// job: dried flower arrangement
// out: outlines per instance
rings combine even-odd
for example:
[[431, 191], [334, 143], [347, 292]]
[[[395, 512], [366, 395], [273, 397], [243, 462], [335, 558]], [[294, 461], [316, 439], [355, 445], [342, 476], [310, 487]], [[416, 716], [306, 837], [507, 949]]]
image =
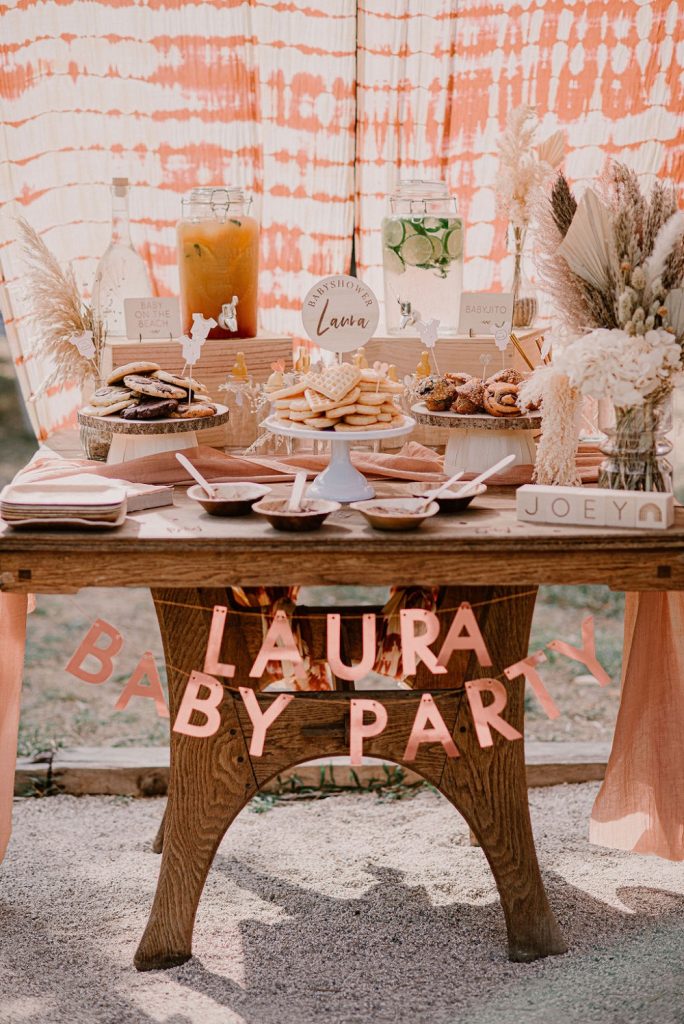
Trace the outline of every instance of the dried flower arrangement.
[[[636, 173], [621, 163], [611, 163], [594, 189], [588, 188], [577, 203], [563, 174], [559, 172], [550, 191], [536, 202], [539, 280], [573, 339], [555, 344], [552, 365], [538, 368], [523, 388], [522, 401], [543, 402], [544, 429], [535, 476], [540, 483], [571, 484], [577, 482], [569, 449], [576, 446], [577, 433], [567, 429], [568, 417], [577, 415], [582, 396], [611, 399], [617, 414], [617, 449], [628, 451], [638, 431], [651, 435], [651, 445], [658, 431], [654, 407], [673, 386], [675, 375], [681, 370], [684, 334], [684, 213], [678, 210], [675, 186], [657, 180], [649, 195], [643, 194]], [[646, 458], [642, 450], [634, 462], [643, 462], [651, 490], [665, 485], [657, 470], [655, 454]], [[610, 486], [646, 486], [633, 465]]]
[[20, 247], [26, 268], [26, 297], [29, 310], [28, 319], [36, 339], [33, 348], [36, 355], [52, 360], [52, 369], [30, 398], [34, 401], [49, 388], [56, 384], [76, 382], [82, 387], [92, 381], [97, 387], [101, 377], [101, 362], [106, 337], [100, 325], [94, 321], [92, 309], [83, 303], [71, 266], [64, 270], [39, 235], [25, 219], [19, 218], [18, 222]]
[[505, 129], [498, 144], [499, 158], [499, 172], [497, 176], [497, 211], [506, 217], [512, 234], [514, 250], [514, 270], [512, 286], [514, 302], [512, 327], [527, 327], [536, 315], [536, 299], [521, 296], [522, 263], [528, 229], [533, 218], [536, 199], [540, 190], [560, 164], [564, 156], [565, 144], [563, 132], [557, 131], [540, 144], [535, 144], [539, 123], [533, 108], [524, 105], [512, 109], [508, 115]]

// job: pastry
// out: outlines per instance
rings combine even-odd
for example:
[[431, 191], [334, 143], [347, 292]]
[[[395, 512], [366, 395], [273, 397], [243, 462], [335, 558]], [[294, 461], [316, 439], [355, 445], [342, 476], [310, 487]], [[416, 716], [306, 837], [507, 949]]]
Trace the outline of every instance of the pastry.
[[311, 389], [331, 400], [337, 401], [345, 396], [359, 381], [363, 372], [351, 364], [345, 363], [336, 366], [330, 367], [321, 374], [307, 374], [304, 378], [305, 384]]
[[517, 370], [513, 368], [505, 368], [490, 376], [485, 382], [487, 385], [500, 382], [518, 385], [522, 383], [524, 379], [523, 375]]
[[178, 407], [178, 401], [175, 399], [150, 399], [140, 401], [135, 405], [130, 406], [122, 412], [122, 418], [129, 420], [154, 420], [170, 417]]
[[357, 387], [352, 386], [350, 390], [337, 399], [331, 399], [322, 395], [310, 388], [306, 389], [305, 396], [310, 408], [313, 413], [323, 413], [329, 410], [345, 405], [353, 404], [361, 393]]
[[431, 411], [445, 411], [450, 407], [456, 396], [456, 386], [442, 377], [435, 385], [432, 391], [426, 398], [426, 406]]
[[486, 412], [496, 416], [518, 416], [522, 414], [517, 404], [518, 390], [518, 385], [505, 382], [486, 383], [484, 395], [484, 405]]
[[451, 373], [447, 372], [445, 375], [446, 379], [457, 386], [465, 384], [472, 379], [472, 376], [466, 373]]
[[139, 399], [135, 398], [128, 398], [105, 407], [87, 406], [80, 410], [83, 414], [101, 417], [112, 415], [121, 412], [125, 409], [138, 404]]
[[323, 416], [318, 417], [309, 417], [304, 422], [307, 427], [312, 429], [321, 430], [334, 426], [336, 421]]
[[105, 407], [120, 403], [125, 400], [133, 397], [131, 390], [125, 387], [117, 386], [104, 386], [97, 389], [91, 397], [91, 405], [95, 407]]
[[416, 388], [416, 392], [420, 397], [424, 397], [431, 393], [437, 383], [441, 378], [437, 375], [432, 374], [419, 381]]
[[305, 389], [305, 385], [303, 381], [290, 385], [285, 386], [279, 390], [273, 391], [270, 395], [271, 401], [276, 401], [282, 399], [298, 397], [303, 396]]
[[216, 407], [208, 402], [200, 401], [188, 404], [184, 403], [179, 403], [176, 410], [171, 414], [171, 418], [176, 419], [191, 419], [206, 418], [215, 415], [216, 411]]
[[161, 369], [159, 365], [153, 362], [140, 360], [126, 364], [117, 368], [110, 373], [106, 380], [107, 385], [115, 384], [123, 380], [126, 375], [133, 374], [141, 374], [155, 372]]
[[131, 389], [134, 393], [160, 399], [180, 399], [187, 398], [187, 390], [164, 382], [151, 377], [145, 376], [138, 374], [127, 374], [124, 378], [124, 384]]
[[191, 377], [183, 377], [164, 370], [158, 370], [151, 374], [152, 377], [163, 382], [173, 385], [195, 393], [208, 393], [208, 389], [205, 385]]
[[456, 413], [472, 415], [484, 411], [484, 391], [485, 389], [483, 381], [477, 378], [470, 378], [468, 381], [456, 388], [457, 393], [451, 407], [452, 411]]
[[352, 404], [353, 405], [345, 405], [333, 410], [329, 410], [326, 414], [329, 419], [337, 420], [349, 415], [355, 414], [358, 410], [356, 405]]

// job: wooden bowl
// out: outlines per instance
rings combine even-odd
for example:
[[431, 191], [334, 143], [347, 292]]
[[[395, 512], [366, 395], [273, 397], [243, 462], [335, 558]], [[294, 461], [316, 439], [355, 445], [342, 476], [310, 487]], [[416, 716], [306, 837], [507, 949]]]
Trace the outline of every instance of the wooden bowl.
[[[475, 498], [483, 494], [488, 490], [486, 484], [481, 484], [470, 494], [462, 498], [456, 497], [455, 493], [462, 485], [459, 481], [454, 487], [454, 491], [448, 491], [435, 499], [439, 507], [440, 512], [449, 513], [456, 513], [464, 511]], [[428, 493], [437, 489], [437, 485], [427, 486], [421, 483], [414, 483], [410, 488], [412, 494], [418, 497], [427, 497]]]
[[302, 502], [302, 510], [293, 513], [287, 510], [288, 497], [283, 499], [263, 499], [253, 506], [253, 511], [265, 517], [274, 529], [291, 532], [303, 532], [320, 528], [329, 514], [338, 510], [342, 507], [339, 502], [329, 500], [304, 498]]
[[213, 485], [216, 493], [216, 498], [209, 498], [203, 488], [197, 484], [189, 487], [187, 493], [191, 500], [198, 502], [209, 515], [224, 517], [232, 517], [249, 515], [255, 502], [270, 492], [271, 488], [264, 485], [246, 482], [247, 483], [220, 483]]
[[418, 514], [417, 509], [425, 503], [414, 497], [410, 498], [377, 498], [365, 501], [351, 503], [349, 507], [361, 512], [371, 526], [376, 529], [389, 531], [398, 530], [411, 530], [416, 529], [427, 519], [439, 513], [439, 506], [436, 501], [431, 502], [424, 511]]

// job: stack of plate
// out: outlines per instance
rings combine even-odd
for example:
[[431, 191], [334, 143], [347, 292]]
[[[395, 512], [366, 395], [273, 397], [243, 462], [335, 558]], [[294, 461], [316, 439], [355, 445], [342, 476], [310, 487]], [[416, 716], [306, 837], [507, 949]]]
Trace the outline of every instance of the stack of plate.
[[38, 483], [18, 483], [7, 485], [0, 494], [0, 518], [12, 526], [66, 526], [98, 528], [119, 526], [126, 517], [126, 494], [123, 488], [105, 481], [86, 479], [82, 482], [73, 480]]

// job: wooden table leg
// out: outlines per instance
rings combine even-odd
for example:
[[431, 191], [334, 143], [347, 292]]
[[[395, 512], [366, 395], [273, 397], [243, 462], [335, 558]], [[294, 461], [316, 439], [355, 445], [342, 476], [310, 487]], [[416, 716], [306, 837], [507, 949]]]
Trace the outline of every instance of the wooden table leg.
[[[547, 899], [537, 860], [528, 805], [523, 741], [509, 741], [493, 730], [494, 745], [490, 748], [480, 748], [464, 700], [453, 737], [461, 753], [460, 759], [448, 759], [439, 786], [440, 790], [464, 816], [489, 862], [496, 881], [507, 924], [510, 960], [526, 962], [568, 950]], [[493, 662], [492, 668], [481, 668], [470, 654], [460, 655], [460, 671], [465, 678], [500, 677], [503, 669], [526, 656], [536, 595], [533, 588], [454, 588], [452, 596], [471, 601]], [[524, 677], [505, 681], [508, 701], [504, 716], [520, 733], [524, 731]], [[446, 605], [450, 599], [447, 592], [443, 598]], [[492, 602], [476, 609], [482, 601]]]
[[[221, 727], [212, 737], [200, 739], [172, 732], [169, 789], [164, 825], [162, 858], [156, 894], [148, 924], [135, 956], [135, 965], [139, 971], [169, 967], [185, 962], [191, 955], [192, 933], [197, 906], [210, 865], [227, 827], [256, 791], [256, 784], [232, 698], [227, 693], [221, 709]], [[175, 719], [189, 673], [202, 668], [213, 604], [225, 602], [225, 591], [162, 590], [153, 592], [161, 630], [167, 664], [171, 722]]]

